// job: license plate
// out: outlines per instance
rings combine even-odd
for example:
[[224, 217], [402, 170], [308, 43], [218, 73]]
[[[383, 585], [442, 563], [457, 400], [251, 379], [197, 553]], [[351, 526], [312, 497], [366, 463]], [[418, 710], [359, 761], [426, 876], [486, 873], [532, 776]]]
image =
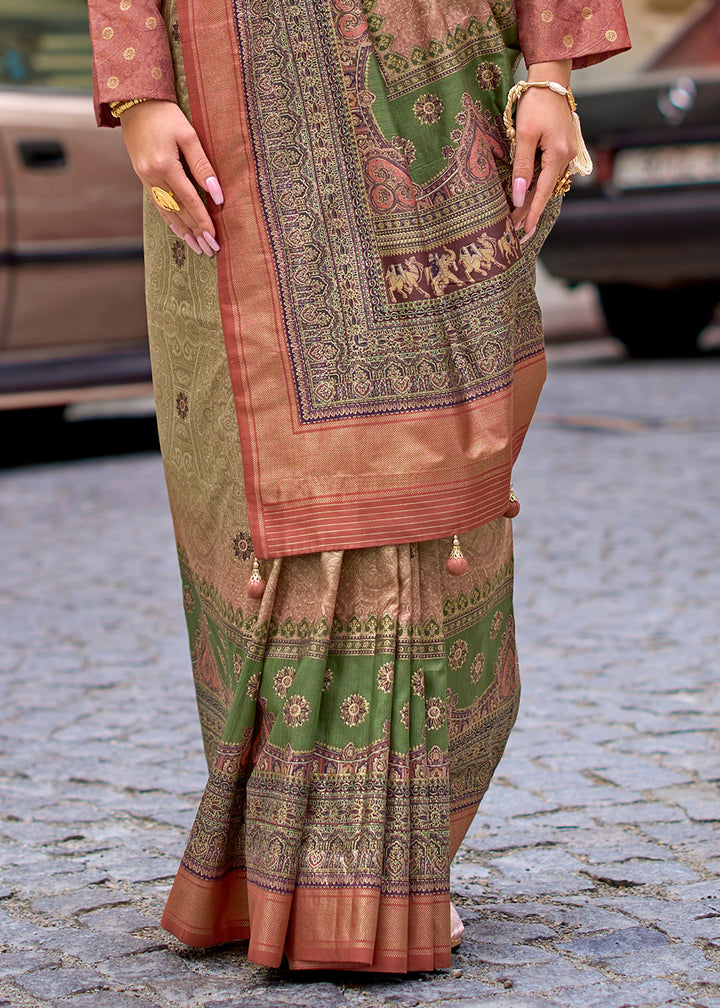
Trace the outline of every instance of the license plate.
[[720, 143], [699, 143], [670, 146], [625, 149], [617, 153], [614, 163], [613, 180], [618, 189], [632, 189], [720, 182]]

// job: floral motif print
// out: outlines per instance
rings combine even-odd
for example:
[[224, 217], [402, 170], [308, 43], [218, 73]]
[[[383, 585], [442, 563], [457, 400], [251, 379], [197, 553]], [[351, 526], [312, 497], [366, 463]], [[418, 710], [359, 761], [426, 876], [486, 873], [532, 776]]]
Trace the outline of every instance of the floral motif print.
[[250, 535], [244, 531], [240, 531], [233, 539], [233, 550], [236, 557], [240, 560], [246, 560], [250, 558], [253, 552], [253, 547]]
[[413, 672], [411, 681], [412, 691], [414, 695], [420, 697], [424, 696], [424, 671], [422, 668], [418, 668]]
[[255, 672], [249, 679], [247, 684], [246, 691], [247, 696], [256, 700], [259, 694], [261, 677], [259, 672]]
[[388, 694], [392, 692], [394, 677], [394, 667], [393, 662], [389, 661], [382, 665], [378, 672], [377, 679], [378, 689], [382, 692]]
[[445, 702], [439, 697], [432, 697], [426, 701], [426, 717], [427, 727], [432, 730], [438, 730], [443, 727], [445, 711]]
[[420, 96], [413, 105], [413, 112], [416, 118], [424, 125], [433, 125], [439, 121], [444, 111], [443, 103], [438, 95], [428, 93]]
[[499, 610], [495, 612], [491, 626], [490, 633], [491, 638], [493, 639], [497, 636], [501, 629], [503, 624], [503, 613]]
[[195, 609], [195, 599], [192, 591], [187, 585], [183, 591], [183, 602], [186, 613], [193, 613]]
[[185, 265], [187, 256], [186, 247], [186, 243], [178, 239], [171, 244], [171, 253], [173, 261], [177, 268], [181, 268]]
[[327, 667], [324, 673], [322, 691], [325, 692], [329, 689], [332, 683], [334, 674], [332, 667]]
[[455, 670], [459, 669], [467, 658], [468, 648], [467, 642], [463, 639], [458, 639], [452, 646], [449, 653], [449, 662], [451, 667]]
[[409, 730], [410, 724], [410, 703], [408, 700], [401, 709], [400, 714], [400, 721], [404, 728]]
[[499, 86], [502, 81], [502, 72], [495, 62], [485, 61], [479, 65], [476, 76], [478, 83], [483, 90], [490, 91], [494, 90]]
[[353, 727], [363, 723], [367, 716], [369, 709], [369, 704], [365, 697], [359, 694], [354, 694], [346, 698], [341, 705], [340, 715], [344, 723], [349, 726]]
[[470, 667], [470, 677], [473, 683], [477, 684], [479, 682], [483, 675], [485, 667], [485, 655], [481, 652], [474, 657]]
[[279, 670], [275, 675], [273, 681], [273, 687], [278, 697], [285, 697], [289, 688], [292, 684], [295, 674], [295, 668], [288, 666]]
[[392, 145], [397, 151], [406, 161], [408, 165], [412, 164], [416, 159], [416, 146], [410, 139], [398, 136], [394, 136], [391, 141]]
[[187, 393], [183, 391], [179, 391], [176, 396], [176, 411], [179, 417], [183, 420], [187, 418], [189, 410], [189, 399]]
[[310, 715], [311, 709], [310, 705], [304, 696], [294, 695], [287, 699], [283, 707], [283, 720], [289, 726], [294, 727], [298, 727], [306, 723]]

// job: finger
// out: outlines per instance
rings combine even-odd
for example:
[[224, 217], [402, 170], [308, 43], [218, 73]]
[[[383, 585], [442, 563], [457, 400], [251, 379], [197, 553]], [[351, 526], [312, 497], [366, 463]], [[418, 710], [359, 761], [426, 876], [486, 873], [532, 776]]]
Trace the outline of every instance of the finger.
[[555, 159], [551, 159], [546, 166], [544, 165], [536, 183], [529, 205], [529, 209], [524, 222], [524, 226], [526, 233], [534, 231], [553, 193], [558, 180], [564, 173], [567, 167], [567, 161], [564, 166]]
[[539, 135], [532, 132], [523, 131], [518, 134], [513, 170], [513, 180], [512, 185], [513, 201], [515, 208], [522, 208], [525, 203], [527, 191], [534, 174], [536, 154], [538, 147]]
[[194, 129], [180, 140], [180, 149], [192, 176], [200, 187], [207, 191], [215, 204], [220, 206], [224, 201], [224, 196], [212, 166]]
[[183, 168], [182, 164], [178, 161], [165, 175], [166, 185], [159, 184], [164, 188], [169, 188], [173, 191], [175, 199], [180, 207], [178, 214], [193, 232], [196, 237], [206, 231], [214, 235], [215, 229], [207, 209], [193, 183], [188, 177]]
[[185, 241], [196, 254], [205, 254], [212, 258], [215, 251], [219, 251], [220, 247], [212, 235], [206, 232], [200, 237], [194, 234], [191, 226], [183, 220], [181, 213], [166, 211], [156, 204], [158, 211], [172, 232], [181, 240]]

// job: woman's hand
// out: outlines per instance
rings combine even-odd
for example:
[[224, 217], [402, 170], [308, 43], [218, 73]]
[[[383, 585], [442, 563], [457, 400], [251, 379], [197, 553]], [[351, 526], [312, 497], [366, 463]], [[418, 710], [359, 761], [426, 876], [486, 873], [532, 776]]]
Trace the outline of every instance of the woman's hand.
[[[516, 209], [511, 215], [516, 227], [523, 226], [526, 239], [532, 235], [558, 180], [562, 176], [577, 153], [577, 146], [570, 107], [566, 97], [546, 88], [530, 88], [519, 99], [516, 109], [516, 148], [513, 172], [513, 202]], [[570, 84], [571, 60], [532, 64], [528, 72], [528, 81], [554, 81], [566, 87]], [[540, 173], [535, 184], [528, 190], [533, 176], [537, 149], [542, 152]]]
[[133, 106], [122, 113], [120, 119], [125, 143], [135, 171], [149, 194], [153, 185], [172, 192], [180, 208], [176, 213], [158, 207], [160, 213], [176, 235], [185, 240], [196, 253], [211, 256], [219, 249], [212, 220], [191, 179], [210, 195], [216, 205], [222, 204], [224, 198], [213, 169], [192, 126], [176, 103], [167, 101], [149, 100]]

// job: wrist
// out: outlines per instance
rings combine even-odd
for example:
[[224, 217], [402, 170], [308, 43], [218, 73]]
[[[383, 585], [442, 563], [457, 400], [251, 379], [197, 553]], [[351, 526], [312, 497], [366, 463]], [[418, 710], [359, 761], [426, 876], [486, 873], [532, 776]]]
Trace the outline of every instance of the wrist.
[[572, 59], [551, 61], [538, 63], [534, 63], [528, 66], [527, 80], [530, 82], [551, 80], [560, 84], [565, 88], [569, 87], [572, 68]]

